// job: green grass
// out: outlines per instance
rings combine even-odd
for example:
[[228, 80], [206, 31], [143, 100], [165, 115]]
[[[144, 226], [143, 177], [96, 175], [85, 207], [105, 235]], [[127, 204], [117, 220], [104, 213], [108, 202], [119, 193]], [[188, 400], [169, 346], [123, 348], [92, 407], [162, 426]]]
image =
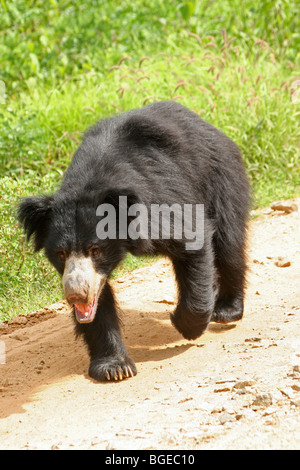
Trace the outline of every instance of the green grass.
[[[118, 2], [89, 0], [85, 2], [62, 0], [52, 0], [46, 8], [44, 2], [19, 0], [12, 2], [0, 0], [0, 54], [4, 64], [0, 71], [0, 78], [5, 84], [7, 96], [0, 109], [0, 318], [7, 318], [40, 308], [61, 298], [60, 280], [42, 253], [34, 255], [15, 219], [16, 202], [21, 197], [55, 190], [86, 128], [100, 118], [162, 99], [174, 99], [193, 109], [205, 119], [220, 128], [240, 146], [253, 189], [254, 207], [266, 205], [274, 200], [299, 195], [299, 172], [300, 114], [298, 93], [300, 88], [299, 53], [299, 7], [296, 1], [262, 1], [257, 8], [249, 1], [194, 1], [175, 4], [158, 0], [141, 1], [135, 0]], [[113, 276], [138, 267], [141, 262], [130, 256]]]

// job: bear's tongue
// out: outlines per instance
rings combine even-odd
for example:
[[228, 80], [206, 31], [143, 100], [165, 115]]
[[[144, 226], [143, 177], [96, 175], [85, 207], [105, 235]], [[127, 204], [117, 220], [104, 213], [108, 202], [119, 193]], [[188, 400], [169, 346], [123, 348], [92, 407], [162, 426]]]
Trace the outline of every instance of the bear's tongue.
[[94, 298], [94, 300], [88, 304], [74, 304], [76, 317], [77, 321], [82, 323], [85, 322], [91, 322], [93, 319], [95, 315], [96, 309], [96, 298]]

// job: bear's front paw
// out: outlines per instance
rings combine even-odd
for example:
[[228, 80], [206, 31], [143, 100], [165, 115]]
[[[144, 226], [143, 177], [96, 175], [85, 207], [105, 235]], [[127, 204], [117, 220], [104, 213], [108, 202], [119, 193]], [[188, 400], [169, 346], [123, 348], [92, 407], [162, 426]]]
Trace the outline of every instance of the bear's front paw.
[[189, 340], [194, 340], [203, 334], [207, 327], [210, 319], [210, 313], [199, 313], [199, 315], [185, 311], [181, 311], [180, 309], [176, 309], [174, 313], [171, 315], [171, 319], [172, 323], [175, 327], [183, 336], [185, 338]]
[[136, 367], [134, 363], [129, 357], [122, 358], [114, 357], [109, 358], [99, 358], [92, 360], [90, 365], [89, 372], [89, 376], [98, 381], [108, 381], [112, 380], [119, 381], [136, 375], [137, 371]]

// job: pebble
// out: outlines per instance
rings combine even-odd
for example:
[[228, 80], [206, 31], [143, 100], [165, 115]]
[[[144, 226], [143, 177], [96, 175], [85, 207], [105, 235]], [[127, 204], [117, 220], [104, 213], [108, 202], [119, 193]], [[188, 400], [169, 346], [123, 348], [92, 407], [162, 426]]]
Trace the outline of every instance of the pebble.
[[219, 418], [220, 424], [224, 425], [225, 424], [228, 422], [232, 422], [236, 420], [235, 419], [230, 413], [226, 412], [224, 412]]
[[273, 397], [272, 397], [271, 393], [261, 393], [263, 394], [258, 394], [252, 404], [252, 405], [257, 406], [262, 406], [266, 407], [272, 405], [273, 401]]
[[261, 338], [257, 337], [253, 337], [251, 338], [247, 338], [246, 337], [245, 342], [261, 342]]
[[244, 389], [248, 386], [252, 386], [256, 383], [255, 382], [254, 380], [245, 380], [243, 381], [239, 381], [235, 383], [234, 388], [237, 389]]
[[224, 392], [231, 391], [232, 387], [233, 386], [229, 385], [231, 386], [224, 384], [219, 386], [214, 389], [214, 393]]
[[162, 298], [155, 299], [154, 302], [159, 303], [172, 304], [170, 305], [175, 304], [175, 300], [174, 297], [166, 295]]
[[289, 261], [289, 260], [282, 257], [278, 257], [276, 261], [274, 262], [275, 266], [280, 267], [287, 267], [291, 266], [291, 261]]
[[262, 261], [256, 260], [258, 259], [253, 259], [253, 263], [258, 264], [264, 265], [264, 262]]

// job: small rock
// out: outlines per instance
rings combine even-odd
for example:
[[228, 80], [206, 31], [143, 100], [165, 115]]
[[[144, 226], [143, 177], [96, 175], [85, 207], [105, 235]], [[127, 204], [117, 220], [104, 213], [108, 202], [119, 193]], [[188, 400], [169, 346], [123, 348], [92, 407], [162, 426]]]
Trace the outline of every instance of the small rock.
[[239, 421], [244, 418], [244, 414], [240, 413], [238, 413], [235, 415], [235, 419], [238, 421]]
[[291, 264], [292, 263], [288, 260], [282, 257], [278, 257], [276, 261], [273, 263], [278, 267], [289, 267]]
[[188, 401], [193, 400], [193, 397], [187, 397], [183, 399], [179, 401], [178, 400], [178, 404], [184, 403]]
[[231, 382], [235, 382], [236, 379], [232, 378], [227, 378], [225, 379], [220, 379], [216, 380], [216, 382], [214, 383], [218, 384], [222, 384]]
[[294, 391], [292, 387], [284, 387], [286, 388], [281, 388], [280, 390], [283, 395], [290, 399], [293, 399], [295, 394], [294, 395]]
[[252, 405], [257, 406], [262, 406], [266, 407], [272, 405], [273, 401], [273, 398], [271, 394], [269, 393], [265, 393], [261, 394], [258, 394], [252, 404]]
[[43, 366], [41, 365], [37, 365], [39, 366], [34, 366], [34, 368], [37, 374], [40, 374], [43, 369]]
[[234, 388], [237, 389], [243, 389], [247, 387], [247, 386], [251, 386], [255, 384], [255, 381], [253, 380], [246, 380], [242, 381], [239, 381], [235, 383]]
[[245, 342], [261, 342], [261, 338], [257, 337], [253, 337], [251, 338], [247, 338], [246, 337]]
[[227, 412], [224, 412], [219, 418], [220, 424], [224, 425], [225, 424], [228, 422], [233, 422], [235, 419], [232, 415]]
[[232, 386], [231, 386], [224, 384], [220, 386], [218, 386], [218, 387], [214, 389], [214, 393], [225, 392], [231, 391]]
[[166, 296], [162, 297], [164, 298], [159, 299], [155, 299], [154, 302], [161, 303], [171, 304], [175, 304], [175, 299], [171, 296], [166, 295]]
[[59, 444], [54, 444], [51, 446], [51, 450], [61, 450], [61, 447], [62, 443], [57, 443]]

